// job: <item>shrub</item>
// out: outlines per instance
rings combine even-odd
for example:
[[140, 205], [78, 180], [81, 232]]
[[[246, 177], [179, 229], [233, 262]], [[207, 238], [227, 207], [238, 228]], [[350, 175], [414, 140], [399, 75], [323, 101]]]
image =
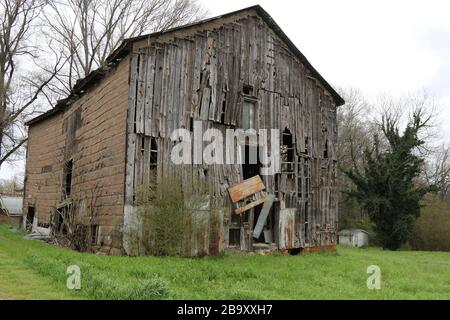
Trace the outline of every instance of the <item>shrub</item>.
[[158, 256], [163, 256], [190, 255], [192, 238], [197, 234], [203, 234], [207, 232], [208, 228], [208, 222], [211, 218], [211, 213], [209, 209], [209, 200], [205, 185], [199, 183], [194, 187], [189, 188], [185, 186], [180, 178], [175, 176], [168, 176], [163, 179], [156, 188], [143, 185], [137, 191], [135, 204], [138, 208], [138, 219], [140, 226], [140, 238], [139, 245], [143, 254]]

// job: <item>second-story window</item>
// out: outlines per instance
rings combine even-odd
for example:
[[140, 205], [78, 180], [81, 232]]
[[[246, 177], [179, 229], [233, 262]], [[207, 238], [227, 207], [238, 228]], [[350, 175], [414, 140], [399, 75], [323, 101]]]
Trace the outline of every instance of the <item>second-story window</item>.
[[242, 128], [245, 130], [251, 129], [255, 129], [255, 123], [256, 107], [256, 103], [252, 101], [246, 100], [243, 101], [242, 118]]

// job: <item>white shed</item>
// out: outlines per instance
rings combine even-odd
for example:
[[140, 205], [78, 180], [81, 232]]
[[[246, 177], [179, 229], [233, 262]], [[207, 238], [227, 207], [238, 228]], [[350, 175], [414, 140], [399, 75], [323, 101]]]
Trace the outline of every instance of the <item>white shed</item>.
[[0, 209], [4, 211], [7, 215], [14, 216], [21, 216], [22, 214], [22, 208], [23, 198], [20, 196], [0, 196]]
[[356, 247], [361, 247], [368, 246], [368, 233], [365, 231], [361, 229], [343, 229], [345, 230], [341, 230], [338, 234], [339, 238], [339, 244], [344, 245], [346, 245]]

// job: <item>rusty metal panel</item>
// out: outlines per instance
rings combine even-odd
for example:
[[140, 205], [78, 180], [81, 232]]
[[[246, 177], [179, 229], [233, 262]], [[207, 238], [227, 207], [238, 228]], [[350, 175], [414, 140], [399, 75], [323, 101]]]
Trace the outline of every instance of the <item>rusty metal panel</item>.
[[296, 208], [286, 208], [280, 210], [279, 215], [278, 231], [279, 233], [279, 244], [278, 242], [279, 249], [290, 249], [295, 248], [295, 218]]

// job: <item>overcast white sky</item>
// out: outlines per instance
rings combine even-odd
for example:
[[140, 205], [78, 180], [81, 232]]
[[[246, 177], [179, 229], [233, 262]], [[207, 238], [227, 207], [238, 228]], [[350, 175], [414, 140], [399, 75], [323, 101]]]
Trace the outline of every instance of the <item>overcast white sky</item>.
[[[372, 0], [319, 0], [311, 1], [289, 0], [262, 0], [258, 1], [242, 0], [200, 0], [209, 11], [211, 17], [253, 5], [258, 3], [271, 15], [284, 31], [328, 82], [338, 87], [356, 87], [369, 97], [374, 98], [380, 94], [390, 94], [398, 96], [424, 89], [438, 99], [441, 107], [440, 117], [442, 138], [450, 144], [450, 0], [430, 0], [426, 1], [404, 0]], [[9, 177], [15, 172], [23, 172], [23, 163], [19, 163], [13, 168], [5, 164], [0, 170], [0, 179]]]

